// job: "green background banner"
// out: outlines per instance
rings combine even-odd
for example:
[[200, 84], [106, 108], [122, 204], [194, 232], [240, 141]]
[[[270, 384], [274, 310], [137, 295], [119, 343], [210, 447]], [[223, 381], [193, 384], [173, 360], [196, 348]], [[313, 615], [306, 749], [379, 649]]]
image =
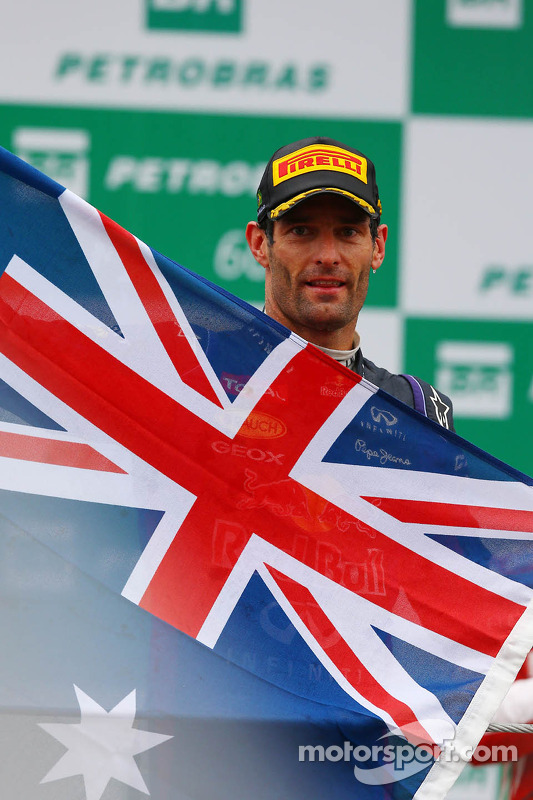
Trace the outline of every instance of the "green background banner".
[[257, 306], [263, 301], [263, 272], [247, 251], [243, 229], [255, 212], [255, 190], [267, 158], [281, 144], [310, 135], [326, 135], [354, 145], [374, 159], [389, 233], [385, 265], [373, 279], [360, 327], [365, 355], [393, 371], [408, 371], [433, 382], [455, 400], [457, 432], [520, 470], [533, 474], [531, 431], [533, 408], [533, 258], [529, 241], [533, 163], [533, 0], [383, 0], [370, 4], [357, 0], [331, 0], [326, 10], [300, 0], [272, 0], [267, 7], [252, 0], [100, 0], [80, 5], [76, 15], [64, 13], [62, 0], [52, 0], [33, 9], [30, 21], [24, 3], [11, 6], [0, 30], [0, 143], [68, 187], [166, 255]]
[[[84, 198], [156, 249], [248, 301], [261, 304], [263, 298], [264, 270], [251, 258], [244, 236], [245, 222], [256, 217], [256, 189], [270, 153], [284, 143], [304, 137], [311, 129], [342, 141], [357, 141], [359, 147], [381, 166], [380, 192], [389, 225], [398, 231], [402, 125], [396, 122], [329, 120], [314, 118], [243, 117], [169, 112], [107, 111], [77, 108], [3, 106], [0, 124], [0, 140], [60, 182], [70, 182], [81, 160], [86, 160], [88, 172]], [[387, 252], [387, 280], [374, 283], [368, 304], [381, 307], [397, 307], [398, 239], [393, 237]], [[55, 128], [85, 136], [85, 153], [70, 151], [63, 141], [53, 153], [49, 130]], [[19, 145], [32, 133], [31, 147]]]
[[531, 467], [531, 432], [533, 428], [533, 372], [531, 368], [531, 345], [533, 337], [533, 323], [521, 323], [448, 319], [443, 320], [407, 319], [405, 347], [407, 372], [417, 370], [454, 399], [456, 426], [461, 435], [526, 473]]
[[[531, 118], [533, 114], [533, 85], [531, 79], [533, 71], [533, 5], [527, 0], [523, 3], [507, 3], [500, 0], [477, 2], [452, 3], [448, 0], [418, 0], [416, 4], [413, 86], [413, 110], [418, 113], [434, 114], [502, 116]], [[471, 13], [472, 21], [468, 24], [450, 24], [450, 6], [465, 7], [464, 17]], [[505, 5], [510, 8], [507, 26], [486, 25], [499, 6], [505, 12]]]

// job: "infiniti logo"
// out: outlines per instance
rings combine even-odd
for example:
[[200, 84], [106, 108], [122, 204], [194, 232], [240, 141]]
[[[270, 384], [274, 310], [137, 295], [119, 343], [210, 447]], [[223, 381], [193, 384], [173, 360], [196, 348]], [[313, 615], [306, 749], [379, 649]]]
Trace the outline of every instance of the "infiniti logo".
[[380, 409], [372, 405], [371, 410], [371, 414], [373, 421], [379, 424], [384, 423], [388, 427], [394, 425], [398, 422], [398, 418], [396, 417], [389, 411]]

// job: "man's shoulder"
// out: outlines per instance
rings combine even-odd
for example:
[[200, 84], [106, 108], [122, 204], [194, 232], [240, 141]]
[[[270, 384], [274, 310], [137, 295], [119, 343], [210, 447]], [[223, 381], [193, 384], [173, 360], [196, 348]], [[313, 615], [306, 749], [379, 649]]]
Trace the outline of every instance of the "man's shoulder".
[[361, 356], [360, 362], [354, 366], [355, 370], [372, 383], [447, 429], [454, 430], [453, 417], [453, 407], [450, 398], [422, 379], [411, 375], [390, 373], [386, 369], [379, 367], [369, 360]]

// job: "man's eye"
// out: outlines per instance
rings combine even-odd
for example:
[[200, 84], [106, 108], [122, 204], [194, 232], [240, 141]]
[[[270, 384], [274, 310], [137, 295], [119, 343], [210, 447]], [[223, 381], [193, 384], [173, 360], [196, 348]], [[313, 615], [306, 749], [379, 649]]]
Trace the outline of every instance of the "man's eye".
[[358, 231], [357, 232], [357, 228], [351, 227], [345, 227], [342, 231], [343, 236], [347, 237], [351, 237], [357, 235]]
[[302, 225], [303, 226], [295, 226], [292, 228], [292, 232], [297, 236], [301, 236], [305, 235], [308, 231], [307, 227]]

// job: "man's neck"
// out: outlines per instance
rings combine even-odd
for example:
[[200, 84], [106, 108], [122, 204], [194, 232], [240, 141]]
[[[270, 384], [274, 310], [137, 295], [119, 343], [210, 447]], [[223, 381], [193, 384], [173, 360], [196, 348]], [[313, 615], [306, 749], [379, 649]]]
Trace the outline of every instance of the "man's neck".
[[323, 331], [301, 326], [295, 331], [295, 326], [287, 325], [304, 339], [320, 348], [324, 348], [336, 350], [350, 350], [354, 345], [354, 340], [359, 338], [354, 328], [350, 327], [346, 329], [330, 331]]
[[354, 359], [360, 345], [360, 336], [355, 330], [351, 349], [340, 349], [327, 347], [316, 344], [319, 349], [334, 359], [342, 363], [345, 363]]

